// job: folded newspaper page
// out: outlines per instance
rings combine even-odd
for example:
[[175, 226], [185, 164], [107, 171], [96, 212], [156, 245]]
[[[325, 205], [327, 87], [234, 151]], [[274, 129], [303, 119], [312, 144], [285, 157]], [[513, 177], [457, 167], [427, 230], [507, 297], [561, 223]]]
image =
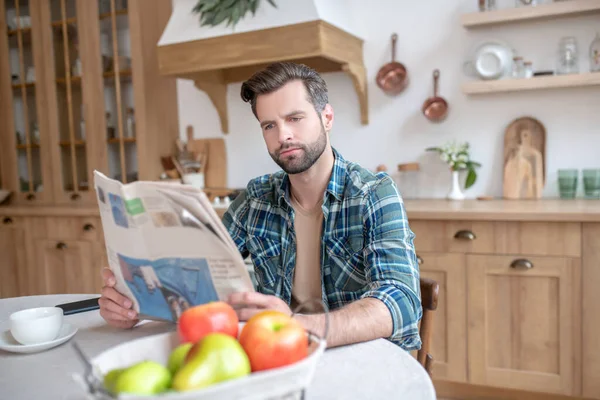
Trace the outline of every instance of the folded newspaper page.
[[189, 307], [214, 301], [224, 300], [233, 292], [255, 291], [252, 282], [240, 253], [210, 203], [205, 193], [191, 186], [174, 183], [141, 181], [125, 184], [107, 177], [98, 171], [94, 171], [94, 181], [105, 239], [109, 265], [116, 278], [116, 289], [132, 300], [135, 309], [142, 319], [177, 321], [181, 313]]

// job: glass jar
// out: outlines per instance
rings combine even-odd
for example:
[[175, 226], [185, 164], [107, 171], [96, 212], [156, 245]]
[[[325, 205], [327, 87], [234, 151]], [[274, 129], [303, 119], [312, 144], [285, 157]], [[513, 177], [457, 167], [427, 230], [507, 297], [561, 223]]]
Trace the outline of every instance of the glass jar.
[[557, 74], [574, 74], [579, 73], [578, 52], [577, 40], [573, 37], [562, 37], [559, 43], [558, 51]]
[[492, 11], [497, 9], [495, 0], [479, 0], [478, 3], [479, 7], [479, 11]]
[[533, 76], [533, 70], [532, 63], [531, 61], [528, 61], [524, 62], [524, 78], [532, 78]]
[[512, 77], [516, 79], [521, 78], [524, 76], [524, 65], [523, 58], [519, 56], [515, 56], [517, 57], [513, 57], [512, 76]]
[[590, 72], [600, 72], [600, 33], [596, 33], [595, 39], [591, 43], [589, 52], [590, 60]]

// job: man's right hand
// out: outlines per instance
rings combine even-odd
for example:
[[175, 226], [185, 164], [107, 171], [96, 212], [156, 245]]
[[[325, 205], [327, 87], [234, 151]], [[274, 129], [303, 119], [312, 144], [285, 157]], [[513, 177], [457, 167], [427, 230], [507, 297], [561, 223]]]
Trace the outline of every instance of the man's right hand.
[[102, 274], [104, 285], [101, 292], [101, 296], [99, 300], [100, 314], [109, 324], [115, 327], [127, 329], [131, 328], [139, 322], [137, 314], [132, 308], [132, 301], [118, 292], [114, 287], [116, 283], [114, 275], [110, 269], [104, 267]]

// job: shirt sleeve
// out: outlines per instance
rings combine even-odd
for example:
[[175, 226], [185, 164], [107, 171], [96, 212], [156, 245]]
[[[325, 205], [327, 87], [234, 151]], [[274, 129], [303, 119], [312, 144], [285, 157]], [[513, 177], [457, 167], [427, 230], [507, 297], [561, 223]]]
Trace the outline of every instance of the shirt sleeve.
[[244, 258], [249, 254], [246, 247], [247, 233], [243, 223], [246, 219], [249, 207], [249, 203], [247, 199], [247, 190], [243, 190], [230, 205], [228, 209], [224, 214], [222, 218], [222, 221], [226, 229]]
[[420, 349], [421, 345], [418, 324], [422, 316], [422, 308], [420, 298], [420, 276], [413, 242], [415, 234], [411, 231], [400, 194], [391, 178], [386, 174], [370, 191], [366, 197], [366, 205], [364, 213], [365, 246], [364, 250], [365, 274], [369, 289], [361, 296], [379, 299], [389, 308], [393, 323], [392, 335], [387, 338], [406, 350]]

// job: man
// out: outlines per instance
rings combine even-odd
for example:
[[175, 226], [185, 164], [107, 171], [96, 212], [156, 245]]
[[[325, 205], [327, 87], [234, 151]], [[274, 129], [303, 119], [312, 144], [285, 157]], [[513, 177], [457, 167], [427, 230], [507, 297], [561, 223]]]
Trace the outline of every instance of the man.
[[[414, 235], [409, 226], [401, 198], [391, 178], [386, 174], [375, 174], [343, 158], [330, 144], [329, 133], [334, 123], [334, 111], [329, 103], [326, 84], [315, 71], [305, 66], [291, 63], [275, 63], [256, 74], [242, 85], [241, 98], [248, 103], [260, 124], [268, 153], [283, 170], [251, 180], [244, 191], [235, 199], [223, 217], [223, 222], [241, 253], [251, 255], [258, 283], [257, 293], [234, 293], [228, 300], [243, 322], [263, 309], [273, 309], [289, 314], [300, 306], [298, 318], [305, 327], [317, 333], [324, 332], [325, 315], [317, 305], [322, 303], [329, 309], [330, 327], [327, 339], [329, 348], [379, 338], [386, 338], [407, 350], [420, 349], [418, 322], [422, 315], [420, 300], [419, 271], [413, 244]], [[131, 327], [136, 323], [135, 314], [130, 318], [130, 302], [111, 288], [115, 278], [106, 272], [107, 286], [100, 302], [103, 317], [114, 326]]]

